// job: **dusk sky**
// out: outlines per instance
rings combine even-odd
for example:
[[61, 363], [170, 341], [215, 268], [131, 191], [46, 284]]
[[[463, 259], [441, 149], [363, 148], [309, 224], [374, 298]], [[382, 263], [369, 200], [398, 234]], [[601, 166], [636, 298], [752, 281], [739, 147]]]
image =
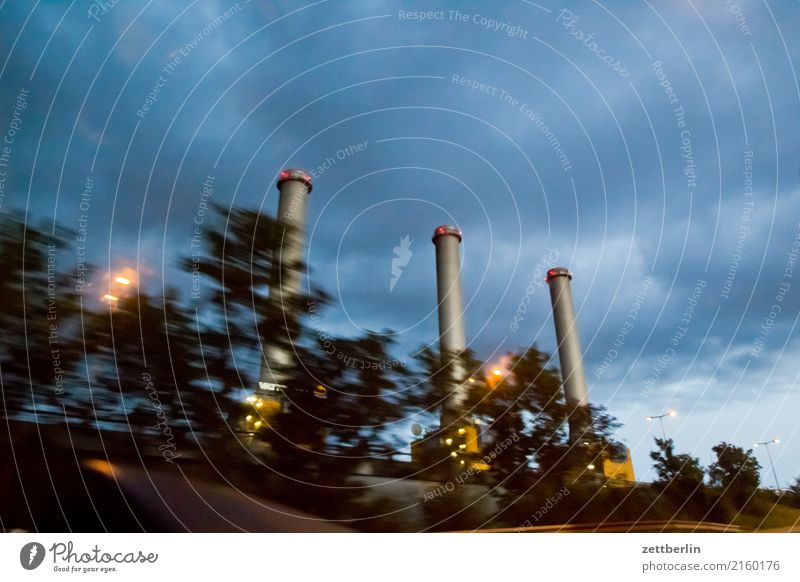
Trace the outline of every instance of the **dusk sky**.
[[[772, 450], [781, 485], [795, 479], [799, 456], [800, 297], [800, 89], [794, 64], [800, 57], [798, 3], [768, 1], [568, 2], [510, 0], [499, 2], [292, 1], [2, 1], [0, 5], [0, 171], [0, 213], [19, 212], [34, 222], [58, 223], [75, 230], [85, 214], [91, 260], [101, 266], [138, 268], [150, 292], [174, 284], [190, 303], [191, 281], [174, 263], [187, 254], [209, 176], [215, 203], [276, 212], [278, 172], [285, 167], [302, 167], [315, 175], [308, 216], [309, 280], [332, 294], [335, 303], [324, 311], [323, 326], [333, 335], [394, 329], [398, 359], [437, 339], [433, 228], [449, 222], [461, 228], [468, 342], [478, 356], [489, 361], [534, 343], [549, 354], [557, 349], [544, 273], [550, 265], [570, 268], [592, 403], [604, 405], [625, 424], [619, 435], [632, 450], [638, 479], [652, 480], [649, 455], [657, 428], [644, 417], [674, 409], [679, 413], [664, 423], [678, 450], [711, 462], [711, 446], [723, 440], [748, 448], [756, 441], [782, 439]], [[407, 235], [411, 241], [409, 262], [390, 291], [394, 250]], [[764, 450], [756, 450], [765, 482], [773, 483]]]

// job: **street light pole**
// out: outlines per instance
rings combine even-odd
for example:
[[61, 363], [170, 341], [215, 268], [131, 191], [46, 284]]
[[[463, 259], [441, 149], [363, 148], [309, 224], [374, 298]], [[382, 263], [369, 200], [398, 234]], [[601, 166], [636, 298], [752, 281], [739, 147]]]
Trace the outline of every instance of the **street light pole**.
[[663, 440], [666, 441], [667, 439], [663, 423], [663, 418], [668, 416], [671, 417], [677, 416], [675, 411], [669, 411], [669, 412], [659, 415], [646, 416], [646, 420], [651, 421], [658, 420], [661, 428]]
[[765, 446], [773, 475], [776, 485], [777, 490], [781, 492], [781, 488], [779, 482], [771, 453], [769, 447], [770, 444], [776, 444], [780, 442], [777, 438], [773, 440], [755, 443], [754, 442], [754, 446]]

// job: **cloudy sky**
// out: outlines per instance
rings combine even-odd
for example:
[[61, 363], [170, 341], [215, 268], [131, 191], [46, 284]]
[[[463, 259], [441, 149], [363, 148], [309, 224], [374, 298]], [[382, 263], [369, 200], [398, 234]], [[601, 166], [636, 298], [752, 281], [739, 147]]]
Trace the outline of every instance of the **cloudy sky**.
[[[633, 451], [638, 476], [649, 479], [653, 428], [643, 417], [675, 408], [679, 414], [664, 424], [679, 448], [710, 462], [710, 447], [722, 439], [742, 445], [779, 436], [775, 466], [784, 484], [796, 476], [800, 457], [797, 320], [800, 306], [800, 274], [793, 265], [800, 245], [800, 131], [800, 91], [794, 65], [800, 57], [800, 9], [790, 2], [552, 2], [238, 1], [0, 1], [0, 128], [4, 141], [0, 212], [23, 211], [31, 219], [55, 220], [74, 229], [84, 213], [93, 261], [114, 268], [133, 265], [145, 273], [143, 282], [158, 290], [162, 276], [189, 296], [191, 283], [173, 269], [176, 256], [188, 254], [204, 181], [213, 176], [215, 202], [276, 211], [275, 177], [282, 167], [299, 166], [316, 174], [308, 218], [310, 279], [336, 297], [323, 322], [332, 333], [355, 334], [362, 330], [395, 329], [399, 357], [437, 338], [433, 227], [454, 223], [463, 230], [463, 274], [469, 343], [485, 359], [533, 343], [550, 353], [556, 348], [543, 269], [554, 264], [571, 268], [591, 401], [605, 405], [626, 424], [621, 435]], [[411, 258], [390, 292], [392, 251], [406, 235], [411, 239]], [[89, 181], [91, 201], [80, 208]]]

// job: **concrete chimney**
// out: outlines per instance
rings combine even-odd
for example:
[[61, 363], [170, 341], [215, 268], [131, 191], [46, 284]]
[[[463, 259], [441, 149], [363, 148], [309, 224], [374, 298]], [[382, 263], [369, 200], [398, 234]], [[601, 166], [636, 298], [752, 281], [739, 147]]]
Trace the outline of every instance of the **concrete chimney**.
[[558, 267], [548, 270], [546, 281], [549, 285], [557, 340], [562, 379], [569, 416], [569, 433], [570, 441], [574, 441], [583, 436], [591, 426], [587, 388], [571, 288], [572, 274], [565, 268]]
[[438, 313], [440, 340], [440, 351], [443, 356], [443, 365], [448, 365], [451, 373], [445, 384], [445, 392], [442, 396], [441, 428], [457, 422], [463, 414], [463, 406], [466, 396], [465, 371], [459, 359], [451, 363], [449, 359], [462, 352], [466, 348], [463, 314], [463, 300], [461, 280], [461, 266], [459, 246], [462, 240], [462, 233], [454, 226], [445, 225], [435, 228], [432, 241], [436, 248], [437, 285], [438, 301]]
[[[286, 169], [280, 172], [277, 186], [280, 192], [277, 217], [278, 223], [290, 228], [283, 229], [283, 235], [278, 251], [273, 263], [273, 282], [270, 289], [269, 300], [273, 309], [283, 312], [289, 325], [294, 314], [284, 312], [285, 308], [301, 291], [302, 274], [298, 266], [302, 263], [304, 248], [306, 211], [308, 196], [312, 189], [311, 175], [301, 169]], [[265, 360], [262, 365], [259, 381], [260, 388], [265, 389], [267, 385], [283, 385], [288, 377], [287, 371], [293, 367], [293, 352], [281, 345], [267, 344], [265, 348]]]

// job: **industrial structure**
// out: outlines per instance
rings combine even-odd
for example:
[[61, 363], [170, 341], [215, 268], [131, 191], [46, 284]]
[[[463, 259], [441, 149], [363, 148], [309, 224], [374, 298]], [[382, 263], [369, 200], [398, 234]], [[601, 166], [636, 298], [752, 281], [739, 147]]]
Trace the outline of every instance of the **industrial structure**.
[[[283, 313], [283, 325], [278, 326], [287, 332], [292, 326], [292, 322], [287, 319], [293, 317], [294, 309], [285, 309], [301, 292], [302, 273], [299, 267], [302, 263], [305, 238], [305, 222], [308, 196], [312, 190], [311, 176], [303, 170], [295, 169], [281, 170], [277, 184], [280, 193], [278, 205], [278, 224], [283, 227], [279, 256], [273, 262], [272, 286], [269, 293], [270, 313]], [[265, 347], [265, 354], [259, 378], [259, 389], [270, 392], [279, 391], [288, 378], [288, 372], [293, 366], [294, 359], [292, 350], [286, 347], [286, 342], [269, 342]]]
[[571, 288], [572, 275], [567, 268], [557, 267], [548, 270], [546, 281], [549, 285], [564, 393], [569, 415], [569, 436], [571, 443], [584, 438], [591, 427], [591, 415], [589, 409], [588, 393]]
[[286, 394], [286, 384], [294, 367], [294, 354], [291, 348], [291, 331], [295, 326], [296, 309], [290, 307], [301, 293], [302, 272], [301, 268], [305, 238], [305, 221], [308, 196], [312, 189], [311, 177], [307, 172], [297, 169], [286, 169], [280, 172], [277, 184], [280, 193], [278, 205], [277, 224], [282, 231], [278, 233], [281, 238], [279, 254], [272, 262], [271, 286], [268, 297], [268, 313], [270, 317], [280, 316], [282, 320], [272, 321], [271, 326], [280, 334], [285, 334], [286, 341], [269, 341], [262, 337], [264, 355], [261, 364], [257, 389], [246, 398], [245, 411], [240, 427], [252, 439], [257, 432], [270, 426], [272, 417], [289, 410], [289, 400]]
[[[441, 225], [434, 230], [432, 241], [435, 247], [439, 340], [443, 377], [439, 429], [412, 442], [412, 459], [436, 458], [443, 452], [453, 457], [456, 463], [475, 465], [480, 451], [479, 436], [476, 425], [467, 414], [468, 373], [461, 358], [466, 345], [460, 250], [463, 234], [455, 225]], [[270, 315], [282, 314], [283, 320], [275, 324], [280, 333], [285, 333], [288, 341], [266, 341], [257, 392], [246, 399], [253, 412], [245, 417], [245, 428], [251, 435], [272, 415], [288, 410], [287, 383], [295, 365], [290, 336], [296, 312], [292, 307], [301, 293], [307, 203], [312, 187], [311, 176], [302, 169], [284, 169], [279, 176], [278, 225], [283, 227], [279, 254], [273, 261], [272, 285], [268, 297]], [[569, 439], [572, 444], [591, 441], [592, 420], [571, 288], [571, 272], [558, 266], [549, 270], [546, 278], [550, 291], [564, 393], [569, 415]], [[603, 463], [602, 471], [608, 479], [634, 480], [630, 455], [627, 451]]]
[[463, 294], [461, 282], [461, 263], [459, 246], [462, 240], [462, 232], [454, 226], [444, 225], [434, 229], [432, 241], [436, 248], [436, 270], [438, 305], [438, 317], [442, 362], [446, 375], [444, 393], [440, 395], [442, 400], [441, 413], [441, 427], [446, 427], [458, 422], [463, 414], [463, 405], [466, 398], [466, 372], [463, 367], [460, 357], [466, 346], [463, 306]]

